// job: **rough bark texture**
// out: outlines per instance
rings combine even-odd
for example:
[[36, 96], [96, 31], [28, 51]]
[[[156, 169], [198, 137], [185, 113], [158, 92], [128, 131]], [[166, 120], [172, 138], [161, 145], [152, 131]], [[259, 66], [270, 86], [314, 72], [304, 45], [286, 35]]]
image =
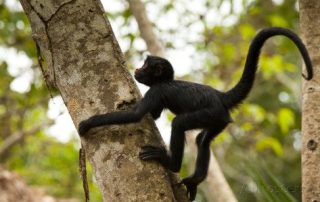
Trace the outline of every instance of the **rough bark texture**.
[[320, 0], [299, 0], [300, 16], [300, 26], [302, 35], [312, 60], [314, 68], [314, 78], [310, 81], [303, 81], [302, 113], [302, 202], [320, 202], [320, 174], [319, 170], [320, 166], [320, 118], [319, 120], [320, 111], [320, 51]]
[[[211, 151], [210, 163], [209, 165], [208, 176], [204, 182], [205, 186], [205, 194], [208, 202], [236, 202], [237, 200], [234, 195], [222, 172], [218, 163], [213, 153]], [[164, 57], [165, 53], [164, 49], [153, 30], [152, 24], [148, 18], [144, 4], [139, 0], [128, 0], [130, 9], [138, 24], [141, 35], [145, 42], [146, 42], [148, 51], [153, 55]], [[187, 148], [192, 151], [188, 152], [193, 156], [194, 161], [196, 159], [197, 149], [194, 143], [195, 141], [196, 134], [198, 134], [193, 131], [189, 131], [187, 135], [188, 143]]]
[[[23, 7], [30, 21], [33, 33], [33, 37], [45, 60], [44, 65], [47, 69], [45, 75], [59, 90], [73, 120], [74, 124], [78, 126], [79, 122], [93, 115], [118, 110], [126, 109], [136, 102], [141, 97], [129, 73], [126, 69], [125, 62], [109, 23], [105, 17], [101, 3], [97, 0], [20, 0]], [[148, 116], [138, 124], [130, 124], [123, 126], [116, 125], [94, 129], [89, 131], [87, 138], [82, 138], [82, 144], [86, 151], [87, 157], [93, 167], [95, 176], [105, 201], [113, 202], [118, 201], [175, 201], [168, 175], [162, 167], [155, 163], [143, 162], [138, 159], [138, 154], [142, 145], [149, 144], [157, 145], [163, 144], [161, 139], [152, 119]], [[178, 201], [187, 201], [183, 198], [176, 199]]]

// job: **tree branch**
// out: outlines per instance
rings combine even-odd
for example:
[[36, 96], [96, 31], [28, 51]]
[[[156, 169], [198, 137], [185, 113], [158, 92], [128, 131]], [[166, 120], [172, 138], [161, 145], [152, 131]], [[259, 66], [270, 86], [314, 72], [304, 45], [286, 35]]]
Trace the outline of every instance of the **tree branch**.
[[136, 19], [142, 37], [146, 43], [147, 44], [147, 48], [150, 53], [154, 55], [160, 56], [164, 56], [164, 49], [163, 47], [157, 38], [156, 35], [153, 30], [152, 24], [147, 16], [145, 7], [143, 3], [139, 0], [128, 0], [130, 9], [133, 15]]
[[0, 158], [1, 158], [17, 143], [27, 136], [27, 135], [36, 133], [37, 132], [43, 128], [45, 124], [41, 123], [34, 126], [34, 127], [27, 131], [19, 131], [11, 135], [7, 138], [4, 141], [1, 145], [0, 148]]

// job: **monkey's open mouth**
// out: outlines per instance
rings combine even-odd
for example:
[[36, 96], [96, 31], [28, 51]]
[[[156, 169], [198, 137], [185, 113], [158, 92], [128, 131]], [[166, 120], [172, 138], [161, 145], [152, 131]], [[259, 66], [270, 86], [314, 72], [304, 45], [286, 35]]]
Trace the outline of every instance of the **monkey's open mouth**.
[[137, 70], [134, 72], [134, 77], [137, 81], [141, 80], [141, 76]]

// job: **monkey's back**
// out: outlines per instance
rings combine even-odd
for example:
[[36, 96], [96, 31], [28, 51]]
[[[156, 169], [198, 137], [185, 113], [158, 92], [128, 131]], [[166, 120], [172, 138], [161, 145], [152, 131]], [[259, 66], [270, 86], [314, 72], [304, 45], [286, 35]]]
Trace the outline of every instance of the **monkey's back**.
[[158, 88], [159, 92], [160, 100], [163, 106], [171, 111], [176, 114], [178, 114], [195, 111], [202, 109], [208, 108], [225, 109], [221, 101], [221, 94], [223, 93], [215, 89], [210, 86], [196, 83], [178, 80], [174, 80], [166, 83], [159, 84]]

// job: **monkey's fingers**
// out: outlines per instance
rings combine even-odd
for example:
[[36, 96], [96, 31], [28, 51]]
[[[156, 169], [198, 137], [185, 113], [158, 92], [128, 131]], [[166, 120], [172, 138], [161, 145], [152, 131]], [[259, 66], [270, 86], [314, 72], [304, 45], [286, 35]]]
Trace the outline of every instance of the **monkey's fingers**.
[[185, 178], [180, 182], [185, 185], [187, 190], [187, 194], [190, 201], [194, 201], [197, 193], [197, 183], [192, 182], [192, 178]]
[[161, 148], [156, 146], [150, 145], [144, 145], [146, 146], [142, 146], [141, 149], [144, 150], [150, 150], [148, 149], [152, 150], [150, 149], [156, 150], [160, 150], [158, 149], [164, 150]]
[[138, 157], [142, 160], [147, 161], [154, 160], [158, 161], [159, 160], [159, 156], [154, 155], [150, 154], [151, 155], [145, 154], [147, 155], [141, 155]]
[[143, 160], [158, 160], [162, 157], [163, 153], [161, 150], [145, 150], [139, 153], [139, 158]]
[[196, 197], [197, 189], [198, 188], [192, 188], [188, 190], [189, 196], [190, 201], [194, 201]]

